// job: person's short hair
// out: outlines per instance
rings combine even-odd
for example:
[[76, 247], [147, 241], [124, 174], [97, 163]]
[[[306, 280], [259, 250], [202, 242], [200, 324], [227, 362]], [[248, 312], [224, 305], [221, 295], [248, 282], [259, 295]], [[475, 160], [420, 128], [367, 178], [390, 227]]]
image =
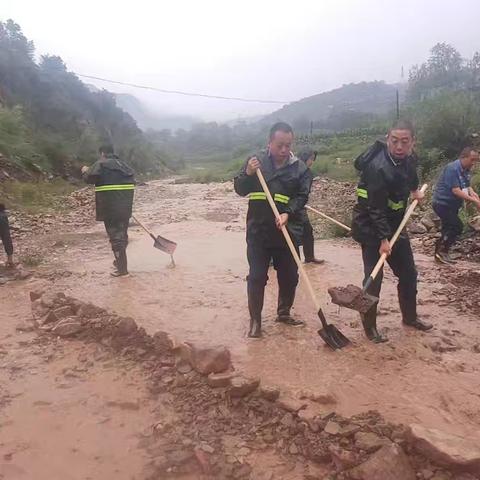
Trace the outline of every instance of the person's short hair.
[[415, 129], [413, 124], [410, 120], [404, 119], [397, 119], [392, 125], [388, 131], [389, 135], [393, 130], [406, 130], [410, 132], [413, 138], [414, 136], [415, 138]]
[[479, 152], [479, 149], [471, 146], [468, 146], [463, 148], [460, 154], [460, 158], [466, 158], [470, 156], [472, 152]]
[[272, 140], [276, 132], [280, 131], [286, 133], [291, 133], [293, 136], [293, 130], [291, 126], [285, 122], [277, 122], [271, 127], [269, 135], [269, 140]]
[[99, 149], [99, 153], [102, 154], [108, 155], [109, 154], [114, 154], [114, 150], [113, 145], [109, 144], [103, 144]]

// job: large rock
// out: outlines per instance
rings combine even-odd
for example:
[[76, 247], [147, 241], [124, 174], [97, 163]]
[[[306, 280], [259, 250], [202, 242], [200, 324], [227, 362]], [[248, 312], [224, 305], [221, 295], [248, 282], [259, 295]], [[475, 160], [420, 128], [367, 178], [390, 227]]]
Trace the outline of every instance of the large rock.
[[348, 471], [348, 478], [355, 480], [416, 480], [416, 476], [407, 456], [399, 446], [395, 444], [382, 447], [379, 451], [372, 455], [367, 461], [356, 467]]
[[45, 317], [49, 312], [48, 308], [43, 305], [40, 298], [39, 298], [31, 302], [32, 317], [37, 321], [39, 321]]
[[64, 319], [59, 322], [55, 326], [51, 331], [56, 335], [63, 337], [73, 336], [82, 330], [82, 325], [79, 319], [74, 317]]
[[421, 224], [425, 226], [429, 231], [435, 228], [435, 223], [431, 216], [427, 214], [420, 220]]
[[37, 290], [33, 291], [30, 291], [29, 294], [31, 302], [33, 302], [36, 300], [40, 299], [44, 293], [44, 291], [42, 290]]
[[49, 309], [51, 309], [60, 306], [65, 303], [66, 299], [66, 298], [65, 294], [60, 292], [58, 293], [46, 292], [48, 293], [43, 294], [40, 300], [43, 306]]
[[55, 315], [59, 320], [73, 316], [75, 313], [70, 305], [65, 305], [55, 309], [53, 312]]
[[358, 448], [367, 452], [372, 453], [378, 450], [384, 446], [391, 443], [388, 439], [380, 437], [372, 432], [357, 432], [355, 435], [355, 443]]
[[416, 450], [437, 463], [446, 467], [458, 468], [470, 471], [480, 475], [480, 441], [447, 433], [434, 429], [430, 429], [417, 424], [412, 424], [406, 436]]
[[138, 328], [136, 323], [135, 320], [129, 317], [121, 317], [115, 325], [116, 331], [117, 329], [118, 334], [127, 336], [132, 334], [136, 332]]
[[251, 393], [257, 389], [260, 383], [260, 379], [252, 379], [239, 376], [235, 377], [231, 380], [231, 385], [229, 391], [231, 397], [243, 397]]
[[201, 374], [208, 375], [211, 373], [220, 373], [230, 369], [231, 367], [231, 359], [230, 352], [226, 347], [222, 346], [207, 348], [197, 347], [194, 345], [190, 345], [191, 349], [191, 364], [194, 369]]

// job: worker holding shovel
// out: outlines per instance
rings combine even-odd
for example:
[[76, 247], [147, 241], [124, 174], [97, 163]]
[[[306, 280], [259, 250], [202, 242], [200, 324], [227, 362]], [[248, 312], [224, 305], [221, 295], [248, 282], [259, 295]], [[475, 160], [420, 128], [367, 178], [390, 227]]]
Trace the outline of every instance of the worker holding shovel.
[[[303, 233], [303, 222], [302, 211], [308, 199], [312, 177], [304, 162], [299, 161], [291, 152], [294, 136], [292, 128], [287, 123], [279, 122], [270, 129], [268, 151], [265, 155], [250, 157], [241, 171], [235, 178], [234, 183], [235, 191], [240, 195], [250, 197], [247, 216], [247, 256], [249, 264], [249, 272], [247, 282], [247, 290], [250, 319], [249, 337], [257, 338], [261, 336], [261, 318], [264, 300], [264, 291], [268, 278], [267, 274], [271, 258], [277, 273], [279, 289], [277, 315], [277, 322], [292, 326], [300, 326], [304, 323], [295, 319], [289, 314], [294, 301], [298, 279], [298, 268], [282, 232], [282, 227], [287, 227], [297, 250]], [[260, 168], [279, 212], [277, 220], [257, 174]]]
[[[403, 324], [423, 331], [431, 330], [432, 325], [422, 321], [417, 316], [417, 272], [409, 239], [404, 230], [392, 248], [389, 241], [401, 223], [405, 213], [409, 196], [417, 200], [423, 199], [423, 192], [418, 189], [419, 184], [414, 153], [415, 136], [413, 126], [409, 121], [397, 120], [388, 133], [386, 144], [378, 141], [368, 150], [356, 159], [355, 166], [361, 175], [357, 191], [358, 200], [353, 212], [352, 227], [352, 237], [361, 244], [365, 278], [366, 283], [382, 253], [387, 255], [387, 261], [398, 279], [398, 295]], [[375, 343], [387, 341], [377, 330], [377, 303], [366, 312], [361, 314], [362, 322], [367, 337]], [[381, 269], [366, 291], [377, 298], [380, 292], [382, 279]]]
[[90, 167], [84, 166], [81, 170], [87, 183], [95, 184], [96, 212], [96, 221], [103, 221], [113, 250], [115, 271], [110, 275], [117, 277], [128, 275], [126, 248], [128, 243], [128, 226], [132, 211], [135, 183], [133, 170], [116, 156], [112, 145], [106, 145], [99, 148], [101, 158]]

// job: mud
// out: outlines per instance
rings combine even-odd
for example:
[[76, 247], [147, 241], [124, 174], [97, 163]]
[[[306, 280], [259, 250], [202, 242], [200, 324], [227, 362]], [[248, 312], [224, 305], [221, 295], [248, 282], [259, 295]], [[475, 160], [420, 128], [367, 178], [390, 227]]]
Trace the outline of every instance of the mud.
[[[64, 340], [38, 344], [34, 333], [22, 330], [29, 315], [29, 290], [53, 288], [122, 316], [132, 317], [150, 334], [163, 329], [180, 340], [200, 344], [223, 344], [229, 348], [236, 371], [247, 377], [260, 379], [262, 388], [282, 390], [287, 406], [302, 404], [302, 398], [313, 398], [302, 415], [325, 418], [334, 413], [344, 419], [375, 409], [389, 422], [420, 425], [478, 440], [480, 417], [479, 332], [477, 327], [479, 295], [474, 286], [471, 263], [461, 261], [451, 273], [433, 263], [430, 257], [415, 253], [419, 275], [419, 312], [436, 325], [428, 335], [401, 326], [393, 274], [386, 269], [379, 309], [379, 327], [387, 332], [391, 342], [375, 346], [364, 338], [357, 313], [328, 303], [327, 288], [347, 283], [360, 284], [362, 279], [361, 254], [352, 240], [317, 241], [316, 254], [327, 261], [323, 266], [306, 266], [329, 322], [337, 325], [354, 344], [335, 353], [326, 348], [316, 332], [319, 326], [317, 315], [300, 283], [294, 314], [307, 322], [306, 328], [294, 329], [274, 323], [277, 291], [274, 271], [269, 272], [264, 314], [264, 340], [250, 341], [244, 337], [247, 329], [245, 236], [244, 219], [247, 202], [234, 194], [231, 185], [176, 185], [163, 180], [138, 189], [135, 211], [152, 231], [177, 242], [176, 268], [171, 268], [169, 256], [152, 247], [152, 240], [136, 226], [129, 229], [129, 278], [114, 279], [109, 276], [112, 257], [102, 226], [93, 223], [82, 209], [77, 223], [74, 213], [56, 229], [17, 246], [23, 250], [41, 247], [43, 262], [29, 279], [7, 283], [0, 287], [0, 301], [2, 306], [0, 369], [2, 388], [0, 396], [0, 449], [7, 454], [5, 478], [39, 478], [145, 478], [147, 465], [157, 457], [133, 440], [144, 425], [148, 430], [165, 415], [184, 416], [172, 410], [155, 414], [157, 403], [151, 397], [148, 373], [133, 360], [110, 353], [108, 342]], [[289, 434], [281, 434], [288, 442], [278, 449], [252, 449], [247, 462], [259, 478], [271, 467], [275, 478], [322, 478], [326, 468], [303, 454], [302, 442], [294, 448]], [[75, 372], [80, 357], [93, 362], [86, 372]], [[169, 472], [181, 478], [201, 478], [187, 469]], [[39, 413], [40, 427], [32, 427], [32, 415], [21, 415], [25, 410]], [[101, 446], [97, 446], [106, 425], [116, 425]], [[196, 465], [203, 462], [205, 449], [194, 451]], [[176, 382], [177, 374], [166, 372], [167, 384]], [[57, 464], [44, 460], [56, 451]], [[255, 414], [240, 409], [242, 419]], [[203, 408], [198, 402], [189, 415]], [[294, 461], [296, 454], [307, 460]], [[217, 212], [228, 212], [228, 216], [217, 216]]]
[[378, 298], [363, 292], [362, 288], [350, 284], [345, 287], [337, 287], [329, 288], [328, 292], [331, 298], [332, 303], [357, 311], [360, 313], [365, 313], [380, 300]]

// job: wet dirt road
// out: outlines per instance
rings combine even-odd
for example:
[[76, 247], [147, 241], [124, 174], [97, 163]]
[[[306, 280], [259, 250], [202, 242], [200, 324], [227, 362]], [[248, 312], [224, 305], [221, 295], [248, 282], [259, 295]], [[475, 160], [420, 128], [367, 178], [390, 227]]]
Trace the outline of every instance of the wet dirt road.
[[[137, 190], [135, 211], [153, 231], [177, 242], [176, 267], [171, 269], [169, 257], [152, 248], [152, 241], [138, 227], [130, 228], [129, 262], [130, 278], [112, 279], [108, 273], [111, 268], [111, 253], [101, 224], [66, 235], [56, 235], [48, 240], [57, 245], [42, 271], [55, 288], [123, 315], [133, 316], [149, 333], [164, 329], [181, 340], [207, 344], [224, 344], [230, 348], [236, 369], [260, 378], [264, 384], [277, 386], [293, 397], [327, 395], [331, 402], [317, 405], [319, 412], [333, 410], [348, 416], [374, 408], [389, 420], [407, 424], [416, 423], [473, 438], [478, 434], [480, 423], [480, 380], [477, 351], [479, 342], [478, 319], [467, 314], [460, 315], [442, 296], [435, 293], [445, 272], [425, 256], [416, 255], [420, 278], [419, 290], [420, 314], [436, 325], [434, 331], [424, 334], [402, 327], [396, 297], [396, 286], [390, 272], [386, 273], [382, 292], [380, 326], [390, 337], [390, 343], [374, 346], [363, 337], [357, 313], [331, 305], [327, 297], [327, 287], [361, 282], [361, 261], [358, 248], [348, 240], [317, 242], [317, 255], [327, 260], [323, 266], [306, 266], [330, 322], [334, 323], [352, 340], [353, 345], [339, 353], [327, 349], [317, 334], [318, 320], [308, 296], [300, 284], [293, 314], [307, 321], [306, 327], [293, 329], [275, 324], [276, 284], [274, 270], [270, 275], [264, 311], [264, 340], [245, 339], [248, 318], [246, 304], [246, 264], [244, 230], [245, 200], [235, 196], [231, 184], [213, 185], [176, 185], [169, 181], [159, 181]], [[459, 268], [473, 268], [467, 263], [460, 263]]]

